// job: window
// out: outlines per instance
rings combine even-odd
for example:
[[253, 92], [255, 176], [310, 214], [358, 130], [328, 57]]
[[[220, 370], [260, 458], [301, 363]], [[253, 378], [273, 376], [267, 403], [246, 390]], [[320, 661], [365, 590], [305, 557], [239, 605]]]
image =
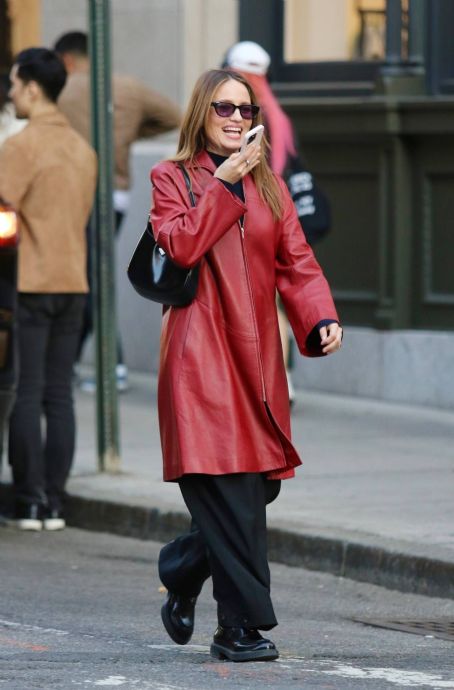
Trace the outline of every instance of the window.
[[[253, 40], [264, 46], [272, 58], [270, 78], [276, 91], [282, 96], [361, 96], [373, 94], [382, 69], [397, 67], [402, 73], [425, 75], [427, 92], [454, 95], [454, 42], [452, 37], [454, 22], [454, 0], [239, 0], [239, 16], [240, 40]], [[384, 38], [388, 32], [388, 50]]]
[[269, 51], [272, 59], [270, 77], [276, 91], [283, 96], [303, 95], [307, 96], [332, 95], [368, 95], [373, 93], [385, 50], [386, 0], [240, 0], [240, 40], [255, 40]]
[[368, 60], [383, 60], [385, 55], [386, 0], [301, 0], [284, 0], [284, 60], [288, 63], [312, 61], [343, 61], [359, 59]]

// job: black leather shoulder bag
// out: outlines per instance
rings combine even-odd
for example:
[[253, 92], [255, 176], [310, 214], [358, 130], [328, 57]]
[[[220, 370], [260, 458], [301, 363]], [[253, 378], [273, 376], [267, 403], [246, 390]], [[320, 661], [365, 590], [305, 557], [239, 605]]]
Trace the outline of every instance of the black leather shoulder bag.
[[[154, 237], [151, 222], [149, 217], [146, 228], [131, 258], [127, 271], [128, 278], [138, 294], [145, 298], [164, 305], [180, 307], [186, 306], [192, 302], [196, 295], [198, 284], [200, 264], [190, 269], [183, 268], [174, 263], [158, 245]], [[189, 174], [183, 164], [178, 164], [183, 174], [192, 206], [196, 205]]]

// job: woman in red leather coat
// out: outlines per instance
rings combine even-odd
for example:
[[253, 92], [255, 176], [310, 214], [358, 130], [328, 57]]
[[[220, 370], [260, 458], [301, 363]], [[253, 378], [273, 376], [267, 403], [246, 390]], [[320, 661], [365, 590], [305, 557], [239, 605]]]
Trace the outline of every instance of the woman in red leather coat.
[[[246, 132], [261, 121], [253, 90], [243, 76], [227, 70], [209, 70], [198, 79], [184, 119], [176, 158], [158, 164], [152, 171], [153, 198], [152, 221], [156, 241], [176, 263], [187, 268], [200, 263], [199, 287], [195, 300], [185, 308], [168, 307], [163, 314], [158, 400], [165, 481], [177, 481], [192, 518], [192, 530], [164, 547], [160, 555], [160, 578], [169, 591], [161, 612], [165, 628], [175, 642], [186, 645], [193, 632], [195, 602], [205, 579], [212, 575], [214, 596], [218, 605], [218, 625], [211, 648], [212, 655], [234, 661], [271, 660], [279, 656], [275, 645], [257, 632], [277, 625], [270, 597], [270, 578], [266, 550], [266, 505], [279, 494], [280, 480], [294, 475], [294, 469], [301, 462], [291, 440], [288, 394], [275, 303], [275, 289], [280, 293], [301, 353], [310, 356], [328, 355], [340, 348], [342, 332], [328, 285], [304, 237], [285, 183], [268, 168], [262, 145], [250, 143], [245, 153], [238, 152]], [[184, 164], [190, 176], [197, 205], [192, 208], [179, 162]]]

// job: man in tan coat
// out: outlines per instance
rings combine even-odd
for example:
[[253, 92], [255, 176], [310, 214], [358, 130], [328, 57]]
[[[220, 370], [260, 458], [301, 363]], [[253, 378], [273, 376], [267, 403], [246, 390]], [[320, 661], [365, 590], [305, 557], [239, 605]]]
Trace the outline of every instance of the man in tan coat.
[[[181, 117], [180, 110], [171, 100], [130, 76], [114, 74], [112, 80], [112, 93], [114, 113], [113, 126], [115, 162], [114, 177], [114, 193], [113, 200], [117, 232], [128, 208], [130, 180], [129, 159], [130, 147], [138, 139], [155, 136], [179, 127]], [[59, 99], [58, 104], [74, 128], [89, 141], [91, 125], [90, 110], [90, 65], [88, 56], [87, 35], [79, 30], [63, 34], [56, 42], [54, 48], [64, 62], [68, 75], [68, 79]], [[122, 359], [121, 345], [119, 345], [117, 373], [117, 385], [120, 391], [127, 387], [127, 371]], [[91, 305], [88, 301], [80, 347], [81, 350], [86, 338], [92, 330]]]
[[[18, 118], [29, 118], [29, 123], [21, 132], [9, 138], [0, 150], [0, 196], [19, 211], [20, 231], [18, 286], [18, 312], [19, 374], [17, 397], [10, 420], [9, 439], [9, 459], [12, 467], [15, 493], [15, 524], [21, 529], [60, 529], [64, 527], [62, 498], [74, 455], [75, 427], [71, 382], [87, 290], [85, 228], [92, 207], [96, 183], [97, 164], [95, 152], [71, 126], [55, 104], [66, 79], [66, 71], [56, 53], [45, 48], [29, 48], [18, 55], [11, 71], [11, 96]], [[43, 444], [41, 428], [42, 415], [46, 421], [46, 436]]]

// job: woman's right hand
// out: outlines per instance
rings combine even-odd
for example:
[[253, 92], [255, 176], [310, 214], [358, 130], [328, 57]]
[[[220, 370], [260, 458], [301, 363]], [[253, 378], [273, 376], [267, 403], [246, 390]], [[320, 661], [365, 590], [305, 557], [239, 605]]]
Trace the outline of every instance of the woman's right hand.
[[229, 183], [233, 184], [237, 182], [247, 175], [260, 161], [261, 147], [252, 142], [247, 148], [244, 153], [237, 152], [230, 155], [215, 171], [214, 176]]

